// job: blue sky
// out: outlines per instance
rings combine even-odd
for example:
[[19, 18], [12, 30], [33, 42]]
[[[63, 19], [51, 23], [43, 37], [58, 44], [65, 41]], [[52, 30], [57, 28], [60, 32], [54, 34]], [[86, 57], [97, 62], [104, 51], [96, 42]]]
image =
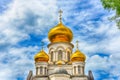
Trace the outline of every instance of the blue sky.
[[120, 62], [120, 31], [117, 27], [114, 21], [109, 21], [108, 18], [114, 16], [114, 11], [109, 12], [102, 7], [100, 0], [46, 0], [0, 0], [0, 79], [5, 80], [25, 80], [29, 70], [31, 70], [35, 71], [34, 62], [34, 56], [41, 48], [41, 41], [44, 41], [45, 45], [44, 48], [48, 53], [47, 46], [49, 43], [49, 41], [47, 37], [48, 31], [58, 23], [58, 10], [61, 9], [63, 10], [63, 23], [67, 26], [72, 30], [74, 34], [74, 38], [72, 42], [74, 45], [76, 40], [80, 41], [79, 42], [79, 49], [87, 56], [85, 73], [88, 74], [88, 70], [92, 70], [95, 77], [95, 80], [120, 80], [120, 66], [119, 68]]

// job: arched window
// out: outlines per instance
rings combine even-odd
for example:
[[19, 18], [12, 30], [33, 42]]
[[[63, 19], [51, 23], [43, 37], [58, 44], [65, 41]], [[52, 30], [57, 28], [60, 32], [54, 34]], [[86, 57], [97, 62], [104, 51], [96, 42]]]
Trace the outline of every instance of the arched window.
[[76, 74], [76, 66], [74, 66], [74, 74]]
[[58, 60], [62, 60], [62, 50], [59, 50], [58, 53]]
[[80, 74], [80, 66], [78, 66], [78, 74]]
[[38, 67], [36, 67], [36, 75], [38, 75]]
[[41, 65], [40, 70], [40, 74], [42, 74], [42, 71], [43, 67]]
[[70, 53], [71, 52], [67, 51], [68, 61], [70, 61]]
[[53, 52], [53, 51], [51, 51], [51, 61], [53, 61], [53, 55], [54, 57]]
[[47, 68], [45, 66], [44, 73], [45, 71], [45, 76], [46, 74]]
[[84, 67], [82, 67], [82, 74], [84, 74]]

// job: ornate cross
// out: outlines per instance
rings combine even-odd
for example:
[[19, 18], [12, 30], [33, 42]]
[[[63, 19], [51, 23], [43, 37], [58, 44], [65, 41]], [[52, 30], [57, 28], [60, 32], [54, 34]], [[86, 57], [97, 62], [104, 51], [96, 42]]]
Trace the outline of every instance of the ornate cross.
[[76, 42], [76, 47], [78, 50], [79, 43], [78, 39]]
[[62, 15], [63, 11], [61, 10], [59, 10], [59, 17], [60, 23], [62, 20]]
[[41, 45], [43, 51], [44, 46], [44, 42], [42, 41], [41, 40]]

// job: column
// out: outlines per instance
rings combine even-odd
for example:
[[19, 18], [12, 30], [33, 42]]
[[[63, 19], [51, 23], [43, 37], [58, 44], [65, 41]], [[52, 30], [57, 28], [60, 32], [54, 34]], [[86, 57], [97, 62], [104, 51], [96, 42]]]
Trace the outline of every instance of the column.
[[66, 50], [66, 53], [65, 58], [67, 62], [68, 60], [68, 54]]
[[76, 66], [76, 73], [78, 76], [78, 66]]
[[56, 61], [55, 60], [55, 57], [54, 59], [55, 55], [53, 51], [52, 52], [52, 62]]
[[54, 54], [53, 58], [53, 62], [57, 61], [56, 60], [56, 54], [54, 50], [53, 54]]
[[64, 52], [62, 52], [62, 59], [60, 59], [66, 61], [66, 53]]
[[40, 67], [38, 67], [38, 72], [37, 70], [38, 73], [36, 74], [40, 75]]
[[58, 52], [56, 50], [56, 61], [58, 61]]
[[73, 75], [75, 74], [74, 71], [75, 73], [74, 67], [73, 65]]
[[37, 73], [38, 70], [36, 66], [36, 76], [38, 72]]

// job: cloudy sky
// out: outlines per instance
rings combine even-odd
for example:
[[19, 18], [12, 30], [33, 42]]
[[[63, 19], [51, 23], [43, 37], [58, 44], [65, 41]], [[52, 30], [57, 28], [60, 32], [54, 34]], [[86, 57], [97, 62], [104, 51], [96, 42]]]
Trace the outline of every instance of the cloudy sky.
[[0, 0], [0, 79], [5, 80], [25, 80], [29, 70], [31, 70], [35, 71], [34, 60], [34, 56], [41, 48], [41, 41], [45, 42], [44, 48], [47, 53], [47, 46], [49, 43], [47, 36], [49, 29], [50, 29], [58, 23], [58, 12], [61, 8], [63, 11], [63, 23], [67, 26], [72, 30], [74, 34], [74, 38], [72, 42], [74, 45], [76, 40], [80, 41], [79, 42], [79, 48], [82, 52], [86, 54], [87, 58], [86, 63], [86, 68], [85, 73], [88, 74], [88, 70], [92, 70], [95, 77], [95, 80], [120, 80], [120, 31], [117, 27], [114, 21], [110, 21], [107, 19], [115, 15], [114, 11], [109, 12], [102, 7], [100, 0]]

